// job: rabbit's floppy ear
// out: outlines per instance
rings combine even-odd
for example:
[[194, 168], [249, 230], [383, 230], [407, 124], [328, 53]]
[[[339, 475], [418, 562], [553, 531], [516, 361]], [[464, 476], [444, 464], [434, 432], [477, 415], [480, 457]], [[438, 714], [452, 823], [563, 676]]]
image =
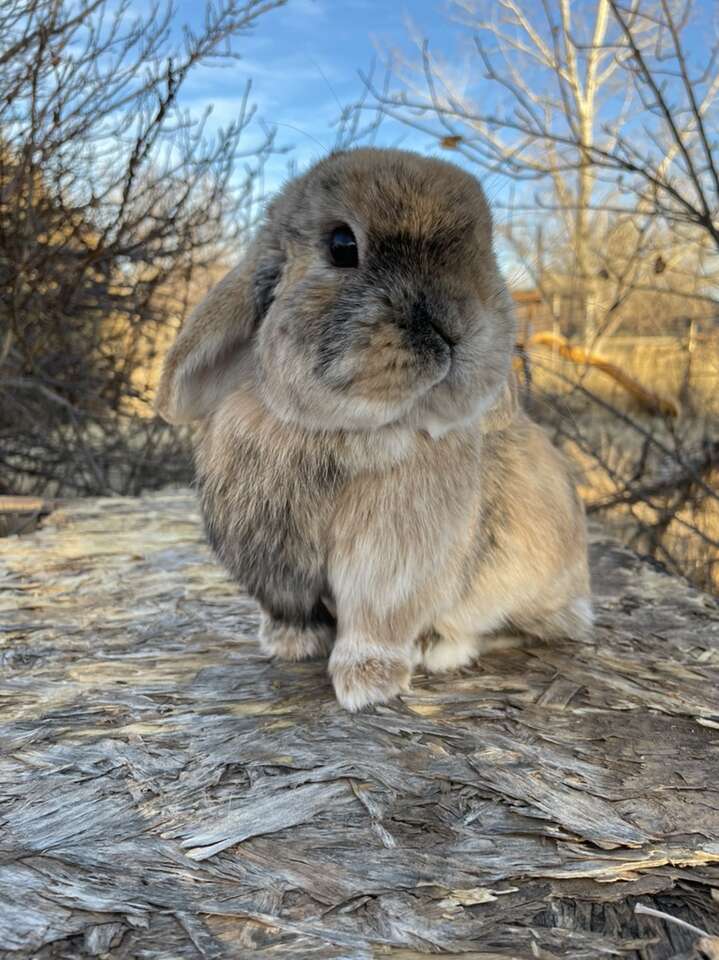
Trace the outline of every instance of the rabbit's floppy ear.
[[248, 251], [243, 261], [231, 271], [210, 291], [189, 316], [165, 358], [155, 401], [155, 410], [168, 422], [176, 424], [189, 422], [208, 415], [230, 391], [239, 385], [242, 379], [243, 360], [248, 344], [272, 301], [272, 295], [282, 269], [282, 260], [279, 250], [260, 258], [256, 241]]
[[515, 417], [519, 409], [519, 394], [517, 380], [514, 371], [510, 369], [508, 378], [496, 402], [484, 415], [481, 420], [481, 429], [483, 433], [497, 432], [508, 427]]

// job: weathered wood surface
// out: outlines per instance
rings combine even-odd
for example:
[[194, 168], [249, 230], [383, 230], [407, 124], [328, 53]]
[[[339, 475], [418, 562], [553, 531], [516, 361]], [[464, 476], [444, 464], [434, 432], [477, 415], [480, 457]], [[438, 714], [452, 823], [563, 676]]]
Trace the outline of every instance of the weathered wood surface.
[[389, 706], [351, 717], [337, 707], [321, 661], [284, 666], [264, 661], [254, 641], [257, 613], [208, 554], [192, 494], [180, 492], [144, 498], [87, 501], [63, 506], [34, 535], [0, 541], [2, 697], [0, 788], [0, 954], [7, 957], [218, 958], [413, 958], [427, 953], [480, 958], [700, 957], [696, 933], [632, 913], [636, 901], [657, 907], [715, 935], [719, 929], [719, 613], [709, 600], [608, 542], [593, 543], [598, 628], [590, 644], [561, 643], [493, 654], [474, 670], [442, 680], [418, 677], [412, 694]]

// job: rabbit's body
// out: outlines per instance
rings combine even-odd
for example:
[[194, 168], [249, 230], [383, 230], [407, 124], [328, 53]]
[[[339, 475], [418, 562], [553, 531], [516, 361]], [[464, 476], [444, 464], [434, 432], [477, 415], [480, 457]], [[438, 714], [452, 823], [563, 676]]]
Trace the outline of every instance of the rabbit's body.
[[542, 430], [518, 410], [510, 366], [515, 330], [512, 307], [492, 251], [490, 214], [478, 182], [452, 165], [397, 151], [360, 150], [331, 156], [288, 185], [273, 204], [244, 261], [208, 294], [181, 332], [166, 361], [157, 406], [171, 421], [203, 420], [196, 454], [208, 535], [220, 558], [263, 607], [260, 641], [267, 652], [290, 660], [331, 651], [329, 668], [340, 703], [351, 709], [388, 699], [405, 687], [417, 662], [440, 672], [468, 663], [479, 653], [484, 635], [507, 627], [542, 636], [577, 635], [591, 623], [584, 515], [564, 463]]
[[198, 458], [203, 508], [210, 541], [228, 570], [259, 600], [263, 611], [261, 642], [266, 652], [290, 660], [332, 652], [330, 667], [341, 703], [352, 710], [394, 694], [408, 683], [411, 670], [420, 660], [431, 673], [454, 669], [475, 660], [488, 633], [514, 627], [538, 636], [579, 635], [590, 623], [590, 608], [583, 512], [564, 465], [543, 431], [520, 412], [506, 429], [484, 434], [474, 423], [435, 439], [426, 433], [393, 427], [371, 433], [315, 432], [277, 420], [250, 391], [239, 391], [227, 399], [203, 429]]

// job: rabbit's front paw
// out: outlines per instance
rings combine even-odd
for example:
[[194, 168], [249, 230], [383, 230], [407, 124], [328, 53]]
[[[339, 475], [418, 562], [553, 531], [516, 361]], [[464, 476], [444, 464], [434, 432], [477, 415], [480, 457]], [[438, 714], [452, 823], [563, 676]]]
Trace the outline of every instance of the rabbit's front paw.
[[370, 704], [385, 703], [400, 693], [409, 691], [411, 675], [411, 663], [406, 659], [376, 655], [359, 655], [349, 658], [334, 655], [330, 658], [329, 669], [338, 703], [348, 711], [355, 712]]
[[334, 630], [329, 624], [319, 623], [302, 626], [289, 623], [263, 615], [259, 636], [260, 647], [264, 653], [282, 660], [295, 661], [328, 655], [332, 645]]

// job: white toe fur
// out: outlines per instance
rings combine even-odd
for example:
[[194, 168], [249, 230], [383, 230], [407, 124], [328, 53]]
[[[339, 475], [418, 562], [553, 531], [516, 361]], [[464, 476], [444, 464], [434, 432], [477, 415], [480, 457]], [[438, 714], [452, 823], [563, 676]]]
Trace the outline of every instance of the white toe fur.
[[476, 659], [481, 651], [478, 638], [469, 636], [449, 639], [444, 637], [438, 636], [434, 641], [429, 643], [422, 654], [422, 664], [427, 673], [445, 673], [454, 671], [468, 665]]

